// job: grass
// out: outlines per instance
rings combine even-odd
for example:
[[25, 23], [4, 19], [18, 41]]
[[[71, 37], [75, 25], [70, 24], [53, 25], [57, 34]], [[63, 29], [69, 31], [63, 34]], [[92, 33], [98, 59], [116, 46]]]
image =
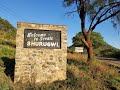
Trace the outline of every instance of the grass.
[[[75, 55], [73, 58], [71, 54], [67, 54], [70, 55], [68, 60], [68, 72], [66, 72], [70, 75], [67, 75], [75, 78], [72, 78], [74, 80], [71, 80], [71, 85], [70, 83], [68, 86], [68, 87], [72, 86], [76, 90], [108, 90], [106, 89], [110, 90], [111, 89], [120, 90], [120, 75], [116, 69], [111, 67], [108, 66], [110, 65], [106, 65], [106, 63], [98, 61], [95, 61], [93, 65], [90, 68], [89, 66], [86, 62], [86, 60], [84, 56], [81, 56], [79, 55], [81, 59], [78, 59], [78, 55], [75, 54]], [[73, 83], [75, 82], [72, 82], [73, 81], [75, 81], [76, 84]], [[71, 78], [68, 77], [70, 80]]]
[[3, 46], [0, 48], [0, 52], [3, 52], [1, 53], [0, 54], [0, 56], [3, 57], [7, 57], [12, 58], [13, 57], [14, 59], [15, 53], [15, 48], [13, 48], [9, 46]]

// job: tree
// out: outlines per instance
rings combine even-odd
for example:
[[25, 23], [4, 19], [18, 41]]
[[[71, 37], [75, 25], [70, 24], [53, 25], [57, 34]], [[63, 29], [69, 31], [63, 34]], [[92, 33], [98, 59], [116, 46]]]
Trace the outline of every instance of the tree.
[[[91, 36], [91, 40], [93, 48], [94, 49], [96, 49], [102, 46], [106, 45], [106, 43], [103, 39], [103, 38], [100, 33], [96, 32], [92, 32]], [[76, 47], [83, 46], [84, 46], [84, 45], [81, 40], [81, 36], [82, 38], [83, 36], [82, 32], [80, 32], [76, 34], [72, 39], [73, 45], [72, 46]]]
[[[94, 59], [94, 54], [92, 45], [91, 40], [91, 35], [93, 31], [94, 29], [95, 31], [96, 26], [97, 26], [101, 23], [109, 19], [111, 19], [111, 23], [112, 22], [114, 27], [117, 27], [115, 26], [120, 25], [120, 0], [64, 0], [64, 6], [67, 7], [75, 7], [72, 9], [76, 9], [71, 11], [66, 14], [70, 15], [76, 12], [79, 16], [81, 23], [81, 30], [84, 37], [80, 39], [82, 40], [82, 41], [85, 45], [87, 49], [88, 56], [88, 60], [87, 60], [89, 64], [93, 64], [92, 63]], [[89, 17], [90, 25], [89, 23], [89, 27], [90, 28], [86, 29], [86, 18]]]

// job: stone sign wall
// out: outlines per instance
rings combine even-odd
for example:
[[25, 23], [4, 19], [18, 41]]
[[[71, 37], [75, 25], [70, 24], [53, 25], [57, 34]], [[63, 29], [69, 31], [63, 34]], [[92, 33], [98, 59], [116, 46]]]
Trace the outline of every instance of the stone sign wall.
[[24, 83], [32, 83], [37, 84], [50, 83], [57, 80], [65, 80], [66, 78], [66, 74], [67, 48], [66, 26], [60, 25], [55, 25], [41, 24], [25, 23], [19, 22], [17, 26], [16, 45], [15, 69], [14, 82], [15, 83], [19, 83], [17, 82]]

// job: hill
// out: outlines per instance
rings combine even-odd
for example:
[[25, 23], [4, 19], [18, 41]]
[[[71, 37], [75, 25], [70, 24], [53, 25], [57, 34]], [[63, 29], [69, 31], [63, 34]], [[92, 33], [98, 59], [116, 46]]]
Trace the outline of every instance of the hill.
[[[120, 49], [118, 49], [106, 43], [103, 38], [101, 34], [97, 32], [92, 32], [91, 39], [91, 40], [93, 47], [94, 52], [96, 56], [110, 57], [115, 58], [120, 58]], [[85, 46], [83, 44], [81, 40], [81, 37], [83, 37], [82, 33], [81, 32], [77, 33], [72, 39], [73, 43], [74, 44], [69, 47], [68, 48], [68, 52], [73, 52], [75, 49], [75, 47], [80, 47], [81, 46], [85, 48]], [[85, 54], [87, 52], [86, 49], [84, 50]]]
[[15, 49], [16, 45], [15, 44], [16, 32], [16, 28], [13, 27], [8, 21], [1, 18], [0, 19], [0, 50], [1, 54], [0, 52], [0, 57], [4, 57], [15, 58], [13, 57], [15, 53]]
[[16, 32], [16, 28], [11, 25], [8, 21], [1, 18], [0, 19], [0, 90], [8, 90], [8, 87], [10, 90], [10, 86], [11, 88], [13, 84], [11, 83], [13, 83], [10, 78], [14, 79], [13, 78], [14, 72], [13, 73], [14, 69], [14, 63], [15, 53], [15, 49], [16, 45], [15, 44]]
[[7, 20], [3, 19], [0, 17], [0, 30], [5, 31], [15, 31], [17, 29], [11, 25]]

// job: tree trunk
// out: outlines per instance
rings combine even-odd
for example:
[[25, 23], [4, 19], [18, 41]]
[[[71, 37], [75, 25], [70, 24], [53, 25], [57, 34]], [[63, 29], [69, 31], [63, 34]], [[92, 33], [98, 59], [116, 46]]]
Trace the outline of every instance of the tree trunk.
[[92, 44], [90, 39], [91, 35], [91, 33], [92, 33], [89, 29], [87, 33], [86, 31], [86, 34], [84, 34], [85, 39], [82, 39], [83, 42], [87, 48], [88, 60], [87, 59], [88, 64], [92, 65], [91, 64], [93, 63], [94, 59], [94, 54]]
[[[88, 46], [90, 47], [88, 49], [87, 47], [88, 58], [87, 62], [90, 64], [92, 64], [94, 60], [94, 52], [93, 51], [92, 44]], [[90, 41], [90, 43], [91, 43], [91, 42]]]
[[92, 64], [94, 60], [94, 54], [92, 44], [90, 39], [91, 35], [91, 31], [90, 30], [87, 34], [86, 39], [87, 42], [89, 47], [87, 47], [88, 59], [89, 60], [87, 60], [89, 64]]

